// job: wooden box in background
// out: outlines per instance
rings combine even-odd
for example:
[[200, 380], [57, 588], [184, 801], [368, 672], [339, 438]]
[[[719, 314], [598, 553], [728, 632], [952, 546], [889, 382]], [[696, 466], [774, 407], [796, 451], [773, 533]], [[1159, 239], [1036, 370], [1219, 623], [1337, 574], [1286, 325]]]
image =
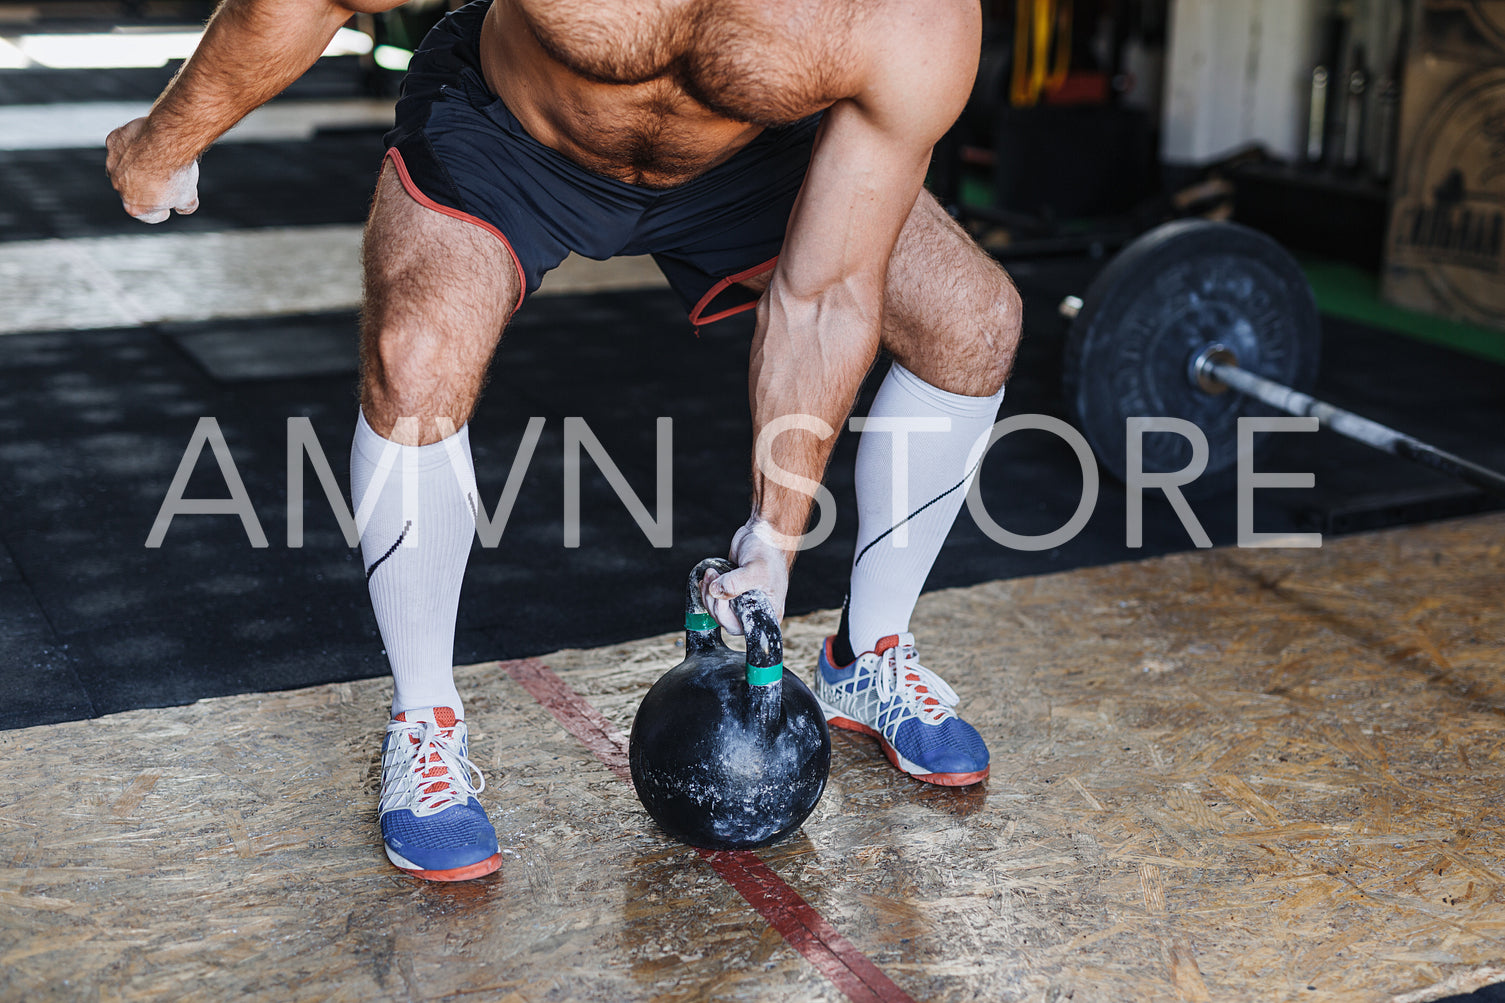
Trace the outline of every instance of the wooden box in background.
[[1420, 0], [1405, 79], [1398, 161], [1383, 277], [1384, 298], [1400, 306], [1505, 329], [1505, 0]]

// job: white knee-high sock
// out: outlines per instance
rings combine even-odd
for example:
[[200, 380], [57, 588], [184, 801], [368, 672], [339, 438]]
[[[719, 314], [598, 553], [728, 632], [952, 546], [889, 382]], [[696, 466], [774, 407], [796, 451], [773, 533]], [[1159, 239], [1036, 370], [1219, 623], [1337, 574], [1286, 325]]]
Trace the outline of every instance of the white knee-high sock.
[[[973, 471], [966, 468], [971, 449], [995, 421], [1004, 390], [990, 397], [963, 396], [936, 388], [895, 362], [880, 387], [861, 434], [854, 475], [859, 518], [857, 545], [846, 612], [846, 639], [855, 655], [872, 650], [879, 638], [908, 631], [910, 616], [930, 570], [964, 500]], [[892, 431], [895, 425], [909, 433]], [[845, 654], [838, 642], [837, 655]]]
[[360, 415], [351, 454], [352, 499], [358, 521], [364, 519], [361, 546], [372, 604], [394, 677], [393, 714], [444, 705], [463, 717], [462, 703], [453, 680], [454, 637], [460, 590], [475, 530], [475, 482], [467, 426], [440, 442], [418, 447], [401, 445], [379, 436]]

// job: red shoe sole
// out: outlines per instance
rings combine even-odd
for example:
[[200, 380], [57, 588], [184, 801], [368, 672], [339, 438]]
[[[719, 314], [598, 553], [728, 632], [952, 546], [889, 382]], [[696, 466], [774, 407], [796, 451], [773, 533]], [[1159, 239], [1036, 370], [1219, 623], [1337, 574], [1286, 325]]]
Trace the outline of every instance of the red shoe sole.
[[503, 856], [500, 852], [482, 861], [463, 867], [445, 870], [411, 870], [404, 868], [399, 868], [402, 872], [425, 880], [450, 882], [468, 880], [484, 876], [498, 870], [502, 864]]
[[990, 766], [980, 771], [965, 773], [941, 773], [921, 774], [909, 773], [900, 765], [899, 756], [896, 751], [879, 732], [856, 721], [838, 716], [827, 719], [828, 725], [860, 733], [877, 739], [884, 753], [894, 767], [917, 780], [938, 785], [960, 787], [977, 783], [988, 777]]

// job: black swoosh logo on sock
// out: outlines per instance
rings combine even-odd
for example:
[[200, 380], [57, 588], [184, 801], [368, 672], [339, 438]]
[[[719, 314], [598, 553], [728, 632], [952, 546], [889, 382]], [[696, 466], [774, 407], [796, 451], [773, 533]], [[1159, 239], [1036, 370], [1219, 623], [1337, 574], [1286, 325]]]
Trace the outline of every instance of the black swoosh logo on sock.
[[907, 516], [876, 537], [860, 551], [854, 561], [854, 569], [866, 553], [874, 546], [904, 524], [914, 519], [925, 510], [965, 485], [977, 471], [983, 461], [979, 461], [964, 477], [961, 481], [929, 500]]
[[406, 522], [402, 531], [392, 546], [366, 570], [366, 580], [369, 581], [374, 573], [402, 544], [412, 525], [411, 520]]

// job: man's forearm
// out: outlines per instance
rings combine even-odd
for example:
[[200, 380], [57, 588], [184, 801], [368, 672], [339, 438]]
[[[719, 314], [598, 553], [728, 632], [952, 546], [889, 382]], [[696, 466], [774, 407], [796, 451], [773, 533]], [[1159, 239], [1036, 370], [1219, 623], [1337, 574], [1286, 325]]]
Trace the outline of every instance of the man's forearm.
[[804, 533], [813, 503], [813, 487], [821, 481], [838, 435], [878, 349], [881, 293], [856, 281], [824, 291], [818, 296], [797, 298], [786, 295], [777, 276], [760, 308], [751, 361], [750, 377], [755, 445], [753, 480], [753, 513], [789, 542]]
[[169, 167], [189, 163], [244, 116], [279, 93], [313, 65], [352, 11], [342, 6], [322, 0], [225, 0], [211, 18], [198, 48], [156, 102], [141, 136], [137, 154]]

